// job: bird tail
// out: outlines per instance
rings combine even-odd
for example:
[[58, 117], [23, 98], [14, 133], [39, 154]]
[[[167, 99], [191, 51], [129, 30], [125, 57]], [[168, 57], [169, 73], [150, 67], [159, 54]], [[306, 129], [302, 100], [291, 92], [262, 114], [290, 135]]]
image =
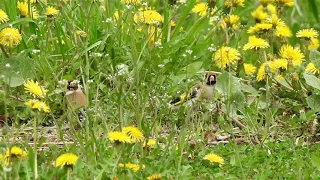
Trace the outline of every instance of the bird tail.
[[86, 112], [84, 108], [82, 108], [78, 110], [78, 118], [81, 123], [87, 122], [86, 121]]

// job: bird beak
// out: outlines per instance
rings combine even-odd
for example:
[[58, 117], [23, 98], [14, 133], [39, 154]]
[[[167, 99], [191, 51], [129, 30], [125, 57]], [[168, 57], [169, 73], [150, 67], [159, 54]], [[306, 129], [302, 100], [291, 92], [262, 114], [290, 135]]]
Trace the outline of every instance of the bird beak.
[[215, 76], [210, 76], [209, 80], [211, 81], [215, 81]]

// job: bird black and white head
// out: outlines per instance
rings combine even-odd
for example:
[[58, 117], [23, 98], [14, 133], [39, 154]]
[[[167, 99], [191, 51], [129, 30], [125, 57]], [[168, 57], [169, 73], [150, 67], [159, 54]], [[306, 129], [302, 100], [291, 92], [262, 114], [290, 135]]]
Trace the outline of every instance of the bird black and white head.
[[69, 93], [77, 91], [81, 91], [81, 87], [80, 82], [79, 80], [68, 80], [67, 87], [66, 86], [67, 91], [68, 92], [66, 93], [71, 92]]
[[211, 86], [216, 84], [216, 74], [212, 72], [207, 72], [205, 75], [205, 79], [206, 85], [207, 85]]

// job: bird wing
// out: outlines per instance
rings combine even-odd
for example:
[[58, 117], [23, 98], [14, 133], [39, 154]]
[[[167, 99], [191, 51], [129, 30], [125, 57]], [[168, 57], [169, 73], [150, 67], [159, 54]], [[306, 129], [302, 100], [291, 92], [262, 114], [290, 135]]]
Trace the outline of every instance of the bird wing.
[[175, 98], [170, 101], [170, 103], [172, 106], [176, 106], [180, 105], [189, 100], [191, 100], [197, 98], [199, 95], [199, 91], [201, 87], [201, 85], [200, 84], [196, 84], [198, 85], [193, 86], [189, 91], [182, 94], [178, 97]]
[[68, 107], [69, 106], [73, 108], [76, 108], [86, 106], [86, 99], [85, 95], [81, 92], [76, 92], [78, 91], [74, 92], [73, 93], [66, 96], [67, 100]]

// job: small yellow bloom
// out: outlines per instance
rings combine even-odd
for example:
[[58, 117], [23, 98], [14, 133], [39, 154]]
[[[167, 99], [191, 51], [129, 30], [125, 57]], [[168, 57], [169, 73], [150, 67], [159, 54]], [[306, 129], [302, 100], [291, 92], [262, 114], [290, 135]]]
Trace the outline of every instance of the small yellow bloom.
[[224, 164], [224, 159], [221, 157], [215, 154], [211, 153], [209, 154], [207, 154], [203, 159], [205, 160], [209, 160], [211, 162], [215, 162], [220, 164]]
[[283, 69], [287, 69], [288, 63], [289, 62], [285, 59], [275, 59], [273, 62], [274, 66], [278, 69], [282, 68]]
[[0, 45], [2, 45], [6, 47], [11, 47], [17, 45], [19, 45], [22, 38], [21, 34], [20, 34], [18, 29], [14, 28], [5, 28], [0, 31]]
[[[29, 7], [27, 2], [19, 2], [18, 0], [17, 5], [18, 10], [19, 8], [20, 14], [23, 17], [29, 17]], [[31, 14], [33, 19], [37, 19], [39, 15], [38, 12], [35, 7], [32, 6], [31, 9], [32, 14]]]
[[316, 38], [311, 38], [311, 41], [309, 45], [308, 46], [308, 50], [315, 49], [315, 50], [319, 48], [320, 44], [319, 45], [319, 40]]
[[232, 27], [234, 30], [238, 30], [238, 25], [236, 23], [239, 21], [240, 17], [236, 15], [229, 15], [225, 17], [221, 23], [221, 27], [224, 28]]
[[301, 38], [305, 38], [309, 39], [318, 37], [318, 32], [312, 28], [310, 29], [303, 29], [298, 31], [296, 35], [296, 36]]
[[70, 153], [66, 153], [61, 155], [55, 160], [55, 165], [53, 166], [57, 167], [62, 166], [60, 167], [67, 166], [71, 166], [75, 165], [77, 160], [78, 160], [78, 156], [74, 155], [76, 154]]
[[300, 66], [303, 60], [304, 62], [304, 56], [301, 52], [300, 50], [289, 45], [283, 45], [280, 49], [279, 53], [280, 57], [281, 57], [288, 60], [289, 62], [293, 64], [293, 66]]
[[268, 12], [273, 15], [276, 15], [277, 11], [276, 12], [276, 7], [274, 5], [270, 4], [268, 4], [267, 7]]
[[268, 61], [264, 63], [259, 67], [256, 79], [257, 81], [261, 81], [264, 80], [264, 79], [266, 72], [271, 72], [271, 73], [275, 72], [276, 68], [277, 69], [274, 64], [274, 62], [270, 61]]
[[153, 147], [156, 143], [157, 142], [153, 139], [149, 139], [147, 143], [146, 140], [143, 145], [143, 147]]
[[25, 104], [25, 105], [31, 108], [33, 108], [34, 104], [40, 100], [32, 99], [30, 100], [29, 100], [23, 104]]
[[313, 74], [319, 74], [320, 72], [320, 70], [316, 68], [314, 64], [312, 63], [310, 63], [306, 66], [305, 71]]
[[49, 16], [53, 16], [58, 14], [59, 12], [60, 11], [55, 8], [51, 6], [48, 6], [46, 9], [46, 15]]
[[139, 10], [134, 16], [134, 21], [137, 22], [138, 22], [151, 25], [157, 25], [162, 23], [163, 22], [163, 18], [157, 11], [153, 10]]
[[268, 31], [271, 30], [273, 25], [269, 23], [258, 23], [253, 26], [249, 28], [247, 32], [250, 34], [257, 33], [263, 33]]
[[256, 68], [254, 65], [250, 64], [244, 63], [244, 70], [246, 75], [252, 75], [254, 72], [255, 74]]
[[260, 23], [265, 21], [268, 16], [268, 15], [267, 13], [263, 11], [263, 6], [259, 6], [255, 11], [251, 12], [252, 17], [258, 22], [260, 22]]
[[250, 36], [249, 38], [249, 42], [246, 44], [245, 45], [243, 48], [243, 50], [253, 49], [258, 50], [260, 48], [265, 48], [269, 47], [269, 43], [265, 40], [260, 38], [258, 38], [255, 36]]
[[27, 153], [23, 150], [20, 148], [16, 146], [12, 146], [11, 148], [6, 150], [5, 155], [6, 158], [16, 158], [20, 160], [27, 156]]
[[275, 36], [280, 37], [291, 37], [292, 35], [292, 33], [289, 27], [285, 26], [280, 26], [282, 25], [278, 26], [277, 26], [275, 31], [274, 32]]
[[292, 0], [275, 0], [275, 2], [281, 5], [291, 7], [289, 6], [294, 6], [294, 1]]
[[229, 9], [234, 7], [241, 6], [239, 7], [244, 7], [244, 0], [225, 0], [224, 6]]
[[34, 109], [39, 109], [37, 110], [49, 113], [50, 111], [50, 109], [48, 105], [44, 102], [40, 101], [36, 101], [32, 107]]
[[130, 137], [126, 134], [122, 132], [114, 131], [116, 132], [109, 132], [108, 134], [108, 138], [112, 141], [116, 142], [117, 143], [131, 143]]
[[127, 134], [130, 138], [131, 142], [140, 142], [142, 141], [144, 137], [141, 131], [137, 128], [133, 126], [127, 126], [129, 127], [124, 127], [122, 130], [123, 133]]
[[141, 0], [121, 0], [121, 3], [128, 5], [136, 5], [141, 4]]
[[7, 14], [1, 9], [0, 10], [0, 24], [4, 23], [10, 20], [9, 19], [9, 18]]
[[42, 98], [47, 94], [45, 93], [49, 91], [43, 88], [45, 87], [40, 86], [37, 81], [35, 82], [32, 80], [28, 80], [28, 81], [24, 83], [24, 88], [26, 92], [31, 94], [34, 97], [38, 97]]
[[152, 175], [147, 177], [147, 180], [161, 180], [161, 174], [154, 174]]
[[81, 30], [77, 30], [76, 33], [76, 35], [81, 36], [79, 37], [86, 38], [87, 37], [87, 33], [86, 32]]
[[284, 20], [283, 22], [276, 14], [272, 14], [271, 16], [266, 19], [266, 23], [269, 23], [275, 26], [285, 26]]
[[240, 60], [241, 56], [241, 55], [238, 50], [235, 49], [230, 47], [223, 46], [213, 54], [213, 58], [214, 62], [218, 65], [218, 67], [222, 68], [226, 68], [227, 64], [228, 66], [232, 64], [238, 60]]
[[133, 170], [135, 172], [136, 172], [141, 169], [144, 169], [145, 167], [145, 165], [140, 166], [139, 164], [126, 163], [126, 164], [119, 163], [118, 166], [122, 168], [125, 167], [125, 168]]
[[204, 16], [207, 14], [208, 6], [208, 4], [203, 2], [201, 3], [196, 4], [192, 10], [192, 12], [197, 13], [198, 15], [203, 17]]

